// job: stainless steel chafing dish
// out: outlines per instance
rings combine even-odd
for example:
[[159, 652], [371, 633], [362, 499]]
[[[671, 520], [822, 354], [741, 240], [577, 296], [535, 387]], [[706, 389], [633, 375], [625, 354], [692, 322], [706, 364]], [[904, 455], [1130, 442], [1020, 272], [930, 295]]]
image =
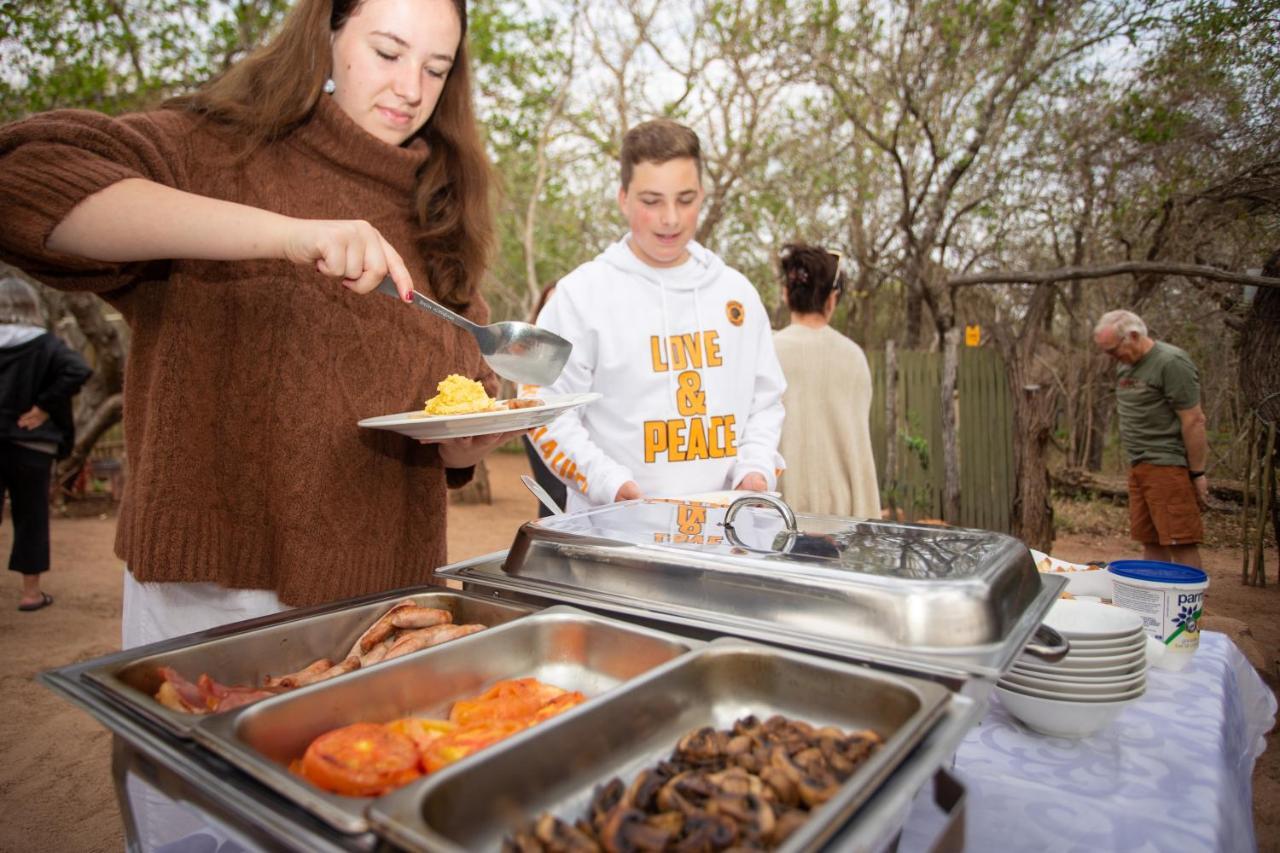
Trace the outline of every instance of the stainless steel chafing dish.
[[524, 524], [504, 560], [475, 561], [436, 572], [462, 582], [466, 589], [534, 603], [565, 603], [660, 624], [698, 636], [732, 635], [922, 673], [955, 678], [988, 687], [1023, 649], [1053, 659], [1066, 653], [1066, 641], [1039, 623], [1062, 589], [1062, 579], [1042, 577], [1021, 541], [991, 532], [810, 515], [794, 515], [783, 502], [766, 495], [753, 495], [728, 506], [662, 499], [633, 501]]
[[[461, 593], [423, 587], [254, 620], [47, 672], [41, 679], [92, 713], [116, 734], [113, 767], [129, 838], [132, 834], [123, 773], [137, 772], [174, 797], [193, 802], [255, 848], [296, 850], [461, 849], [490, 846], [520, 821], [544, 809], [565, 815], [594, 785], [659, 757], [685, 725], [726, 725], [735, 714], [780, 712], [822, 723], [875, 726], [894, 746], [847, 787], [787, 849], [880, 850], [891, 844], [917, 792], [933, 778], [935, 798], [953, 817], [947, 841], [963, 823], [963, 791], [941, 768], [982, 713], [993, 679], [1025, 647], [1065, 581], [1039, 575], [1021, 543], [992, 533], [791, 514], [782, 503], [757, 496], [729, 507], [689, 501], [639, 501], [524, 525], [511, 550], [441, 569], [436, 573], [465, 587]], [[358, 719], [378, 720], [405, 713], [441, 713], [446, 702], [499, 678], [522, 675], [572, 681], [594, 700], [382, 799], [343, 802], [297, 782], [283, 766], [309, 733]], [[166, 713], [149, 696], [158, 664], [247, 682], [346, 647], [385, 605], [407, 594], [453, 611], [458, 619], [500, 627], [378, 667], [198, 721]], [[1039, 654], [1066, 653], [1059, 639], [1046, 635]], [[502, 814], [484, 811], [491, 793]]]

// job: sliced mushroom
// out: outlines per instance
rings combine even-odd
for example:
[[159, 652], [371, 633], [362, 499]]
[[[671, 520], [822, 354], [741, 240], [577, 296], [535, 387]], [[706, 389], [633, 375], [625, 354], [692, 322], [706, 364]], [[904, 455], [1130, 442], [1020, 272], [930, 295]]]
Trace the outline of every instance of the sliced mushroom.
[[787, 806], [797, 806], [800, 801], [798, 786], [784, 771], [776, 767], [770, 766], [761, 770], [760, 777], [770, 791], [774, 792], [774, 799], [780, 804]]
[[696, 771], [687, 771], [676, 776], [660, 789], [655, 799], [658, 808], [664, 811], [679, 811], [687, 815], [693, 814], [702, 810], [702, 804], [709, 798], [717, 793], [717, 788], [703, 773]]
[[649, 825], [660, 828], [669, 833], [671, 838], [677, 838], [683, 830], [685, 819], [683, 813], [676, 811], [665, 811], [649, 815], [645, 820]]
[[656, 853], [665, 849], [672, 836], [662, 827], [648, 824], [644, 813], [637, 809], [623, 807], [619, 805], [608, 816], [600, 833], [600, 842], [607, 853], [636, 853], [652, 851]]
[[775, 845], [780, 845], [785, 842], [787, 838], [800, 828], [808, 818], [808, 813], [798, 809], [794, 809], [782, 813], [777, 816], [771, 843]]
[[645, 811], [651, 811], [657, 794], [664, 785], [671, 779], [660, 767], [656, 769], [649, 769], [641, 771], [633, 781], [620, 801], [622, 804]]
[[710, 799], [707, 804], [707, 810], [710, 814], [724, 816], [735, 822], [743, 834], [762, 839], [771, 836], [775, 827], [775, 815], [773, 810], [763, 798], [753, 794], [738, 796], [723, 794]]
[[591, 814], [590, 824], [599, 832], [607, 816], [620, 801], [626, 790], [621, 780], [615, 777], [606, 784], [597, 788], [594, 793], [590, 808]]
[[786, 775], [788, 779], [796, 785], [801, 801], [811, 808], [818, 806], [830, 799], [839, 789], [841, 783], [828, 773], [814, 775], [807, 772], [795, 763], [782, 747], [775, 747], [771, 757], [771, 765]]
[[588, 835], [576, 827], [570, 825], [547, 813], [537, 821], [533, 834], [549, 853], [600, 853], [601, 847]]
[[749, 793], [757, 795], [762, 795], [764, 791], [764, 786], [760, 778], [751, 774], [739, 767], [734, 767], [718, 773], [708, 774], [708, 780], [723, 792], [732, 795], [743, 796]]
[[810, 774], [820, 773], [829, 770], [829, 766], [821, 750], [817, 747], [808, 747], [790, 756], [791, 760]]
[[708, 726], [700, 728], [684, 736], [677, 745], [675, 754], [679, 759], [696, 764], [706, 764], [722, 760], [727, 744], [727, 738], [724, 733]]
[[705, 813], [701, 813], [686, 817], [682, 836], [669, 849], [675, 853], [709, 853], [723, 850], [735, 843], [738, 836], [737, 828], [730, 819]]

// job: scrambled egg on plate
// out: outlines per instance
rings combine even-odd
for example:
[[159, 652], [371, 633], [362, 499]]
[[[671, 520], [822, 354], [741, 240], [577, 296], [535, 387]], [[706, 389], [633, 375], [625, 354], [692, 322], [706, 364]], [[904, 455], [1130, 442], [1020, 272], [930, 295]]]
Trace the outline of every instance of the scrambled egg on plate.
[[480, 382], [452, 373], [439, 383], [437, 387], [438, 394], [426, 401], [425, 412], [430, 415], [455, 415], [487, 411], [494, 407], [494, 402], [487, 394]]

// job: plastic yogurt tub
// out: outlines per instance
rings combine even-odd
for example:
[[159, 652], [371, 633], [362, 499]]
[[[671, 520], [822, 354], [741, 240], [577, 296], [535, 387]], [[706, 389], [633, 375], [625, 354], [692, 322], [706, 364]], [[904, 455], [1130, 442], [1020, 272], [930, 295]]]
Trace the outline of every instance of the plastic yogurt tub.
[[1204, 595], [1208, 585], [1208, 575], [1202, 570], [1174, 563], [1142, 560], [1111, 561], [1108, 568], [1113, 584], [1113, 604], [1136, 612], [1141, 616], [1147, 634], [1164, 644], [1164, 653], [1153, 660], [1153, 665], [1175, 671], [1184, 668], [1199, 645], [1199, 621], [1202, 615]]

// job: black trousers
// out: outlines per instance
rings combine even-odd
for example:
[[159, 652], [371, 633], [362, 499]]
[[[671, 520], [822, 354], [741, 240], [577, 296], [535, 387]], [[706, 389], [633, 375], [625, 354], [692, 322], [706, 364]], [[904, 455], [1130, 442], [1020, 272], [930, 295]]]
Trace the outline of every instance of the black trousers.
[[29, 575], [43, 573], [49, 569], [50, 560], [49, 511], [49, 492], [54, 456], [8, 442], [0, 442], [0, 501], [8, 494], [14, 529], [14, 540], [8, 566], [9, 570]]

